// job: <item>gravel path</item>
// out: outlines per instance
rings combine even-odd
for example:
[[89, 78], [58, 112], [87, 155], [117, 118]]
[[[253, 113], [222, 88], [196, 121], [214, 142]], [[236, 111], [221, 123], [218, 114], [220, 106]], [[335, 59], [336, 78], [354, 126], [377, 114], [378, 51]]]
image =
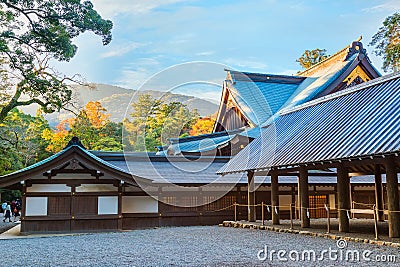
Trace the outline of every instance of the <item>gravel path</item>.
[[2, 233], [6, 231], [15, 226], [15, 223], [11, 222], [5, 222], [1, 221], [3, 220], [1, 216], [0, 225], [0, 233]]
[[[305, 250], [315, 250], [317, 254], [326, 249], [338, 250], [344, 252], [351, 250], [358, 250], [360, 254], [365, 250], [372, 250], [370, 258], [374, 260], [376, 255], [396, 254], [396, 262], [400, 261], [399, 253], [397, 249], [358, 243], [348, 243], [348, 247], [341, 250], [337, 248], [336, 241], [327, 239], [257, 230], [231, 228], [212, 226], [197, 227], [177, 227], [130, 231], [131, 232], [92, 234], [71, 236], [4, 240], [0, 240], [0, 247], [2, 251], [10, 250], [10, 253], [3, 253], [0, 265], [5, 266], [269, 266], [314, 266], [353, 265], [366, 264], [361, 259], [361, 262], [331, 261], [326, 253], [324, 261], [292, 261], [284, 262], [278, 261], [276, 253], [273, 260], [260, 261], [257, 257], [257, 252], [267, 246], [269, 253], [273, 250], [293, 250], [301, 253]], [[370, 266], [396, 266], [396, 264], [379, 263], [375, 262]], [[297, 257], [294, 252], [292, 258]]]

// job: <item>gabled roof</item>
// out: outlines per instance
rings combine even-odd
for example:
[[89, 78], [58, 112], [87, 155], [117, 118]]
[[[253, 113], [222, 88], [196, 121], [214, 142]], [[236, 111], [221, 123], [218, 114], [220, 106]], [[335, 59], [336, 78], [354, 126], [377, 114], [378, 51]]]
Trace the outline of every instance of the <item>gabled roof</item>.
[[[334, 92], [355, 69], [359, 68], [371, 79], [379, 77], [380, 73], [373, 67], [361, 42], [356, 41], [328, 58], [304, 71], [292, 76], [265, 74], [242, 72], [227, 70], [227, 77], [224, 83], [221, 102], [227, 101], [229, 96], [230, 101], [232, 101], [251, 127], [255, 127], [265, 124], [274, 114], [283, 109], [289, 107], [293, 107]], [[218, 122], [223, 124], [224, 116], [227, 111], [227, 107], [225, 103], [221, 103], [217, 120]], [[220, 128], [217, 123], [215, 130]]]
[[269, 117], [281, 109], [282, 106], [287, 100], [296, 90], [305, 78], [301, 77], [297, 77], [280, 75], [274, 75], [253, 73], [243, 72], [229, 71], [231, 79], [226, 82], [226, 87], [229, 91], [232, 98], [235, 102], [238, 108], [246, 118], [250, 121], [253, 126], [259, 125], [266, 121]]
[[293, 107], [329, 94], [332, 93], [335, 88], [347, 78], [352, 71], [359, 67], [367, 73], [369, 77], [376, 78], [381, 76], [379, 72], [373, 67], [361, 42], [356, 41], [351, 44], [330, 57], [304, 71], [297, 74], [299, 76], [306, 78], [293, 95], [288, 99], [283, 108]]
[[221, 174], [266, 169], [272, 167], [288, 166], [342, 159], [348, 159], [394, 153], [400, 152], [400, 72], [367, 82], [281, 112], [279, 117], [272, 123], [263, 128], [263, 133], [238, 154], [227, 164], [217, 172]]
[[126, 172], [125, 170], [113, 165], [89, 152], [81, 146], [76, 144], [71, 144], [73, 145], [68, 145], [65, 149], [43, 160], [18, 171], [2, 176], [0, 176], [0, 186], [5, 187], [19, 182], [30, 178], [36, 175], [41, 175], [46, 172], [58, 167], [64, 164], [69, 161], [73, 158], [78, 158], [97, 167], [99, 171], [110, 173], [116, 178], [124, 181], [135, 186], [136, 184], [131, 174]]

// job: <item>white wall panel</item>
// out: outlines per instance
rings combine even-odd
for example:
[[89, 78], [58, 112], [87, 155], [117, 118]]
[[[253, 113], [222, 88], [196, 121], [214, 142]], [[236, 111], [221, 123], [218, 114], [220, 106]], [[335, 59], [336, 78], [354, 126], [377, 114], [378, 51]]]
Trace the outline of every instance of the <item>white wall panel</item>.
[[98, 213], [99, 215], [112, 214], [118, 214], [118, 196], [99, 196], [98, 199]]
[[47, 216], [47, 212], [48, 198], [46, 197], [26, 197], [26, 201], [25, 214], [27, 216]]
[[147, 196], [123, 196], [122, 199], [122, 212], [125, 213], [158, 213], [158, 201], [155, 199], [151, 197]]

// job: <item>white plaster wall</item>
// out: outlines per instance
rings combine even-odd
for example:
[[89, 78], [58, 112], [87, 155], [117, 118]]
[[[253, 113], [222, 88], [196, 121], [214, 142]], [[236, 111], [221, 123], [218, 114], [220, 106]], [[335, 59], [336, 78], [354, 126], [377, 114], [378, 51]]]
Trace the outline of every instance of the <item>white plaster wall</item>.
[[123, 196], [122, 199], [122, 212], [125, 213], [158, 213], [158, 201], [148, 196]]
[[107, 184], [82, 184], [82, 185], [76, 188], [76, 192], [116, 192], [119, 190], [115, 186]]
[[99, 196], [98, 199], [98, 213], [99, 215], [112, 214], [118, 214], [118, 196]]
[[26, 201], [25, 214], [27, 216], [47, 216], [47, 212], [48, 198], [46, 197], [26, 197]]
[[27, 187], [27, 192], [71, 192], [71, 188], [67, 186], [64, 184], [34, 184], [30, 187]]

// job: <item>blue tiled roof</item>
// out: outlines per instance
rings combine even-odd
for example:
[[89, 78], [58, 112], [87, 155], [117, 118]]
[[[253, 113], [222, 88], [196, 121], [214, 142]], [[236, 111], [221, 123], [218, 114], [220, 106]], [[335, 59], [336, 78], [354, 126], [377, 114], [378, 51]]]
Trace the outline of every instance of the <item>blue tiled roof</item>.
[[173, 144], [167, 149], [171, 150], [170, 149], [174, 151], [174, 155], [180, 152], [193, 152], [191, 153], [198, 152], [203, 152], [213, 150], [220, 146], [225, 144], [235, 137], [235, 135], [223, 135], [225, 136], [220, 136], [216, 137], [208, 138], [186, 142], [182, 142], [174, 144]]
[[299, 85], [297, 84], [291, 84], [268, 82], [237, 81], [236, 81], [233, 85], [229, 86], [229, 89], [239, 108], [248, 119], [255, 125], [260, 125], [266, 121], [271, 115], [275, 114], [296, 90]]
[[339, 79], [344, 79], [342, 76], [354, 69], [366, 56], [366, 54], [360, 55], [360, 53], [365, 53], [365, 51], [354, 51], [348, 55], [350, 45], [336, 54], [324, 61], [323, 64], [311, 68], [299, 74], [303, 76], [289, 76], [240, 72], [230, 71], [229, 73], [231, 78], [226, 81], [227, 88], [231, 94], [239, 109], [243, 114], [251, 123], [253, 127], [268, 124], [271, 117], [283, 110], [291, 108], [321, 97], [327, 89], [335, 87]]
[[220, 169], [218, 173], [226, 173], [239, 172], [247, 170], [260, 170], [275, 166], [289, 166], [314, 162], [326, 161], [398, 152], [400, 148], [400, 72], [398, 72], [327, 96], [304, 104], [282, 112], [275, 122], [264, 128], [263, 133], [233, 158], [230, 162]]

